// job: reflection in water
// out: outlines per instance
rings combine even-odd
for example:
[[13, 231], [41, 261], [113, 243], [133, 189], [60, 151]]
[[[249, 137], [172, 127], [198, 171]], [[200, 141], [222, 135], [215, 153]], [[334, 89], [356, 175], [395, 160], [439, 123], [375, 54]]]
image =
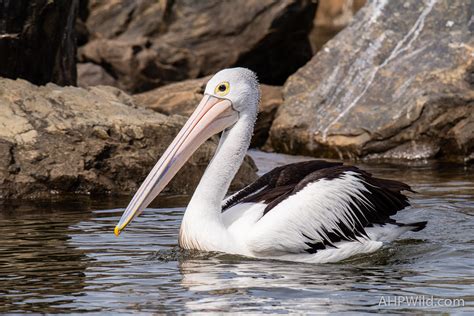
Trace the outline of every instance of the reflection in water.
[[239, 310], [240, 306], [245, 306], [246, 312], [267, 310], [271, 312], [299, 312], [303, 310], [310, 311], [344, 311], [352, 309], [348, 301], [356, 302], [359, 309], [370, 308], [373, 304], [367, 295], [361, 300], [362, 293], [352, 290], [357, 285], [382, 283], [388, 281], [390, 272], [382, 269], [361, 269], [353, 266], [337, 265], [325, 265], [313, 266], [306, 264], [289, 265], [278, 262], [229, 262], [222, 260], [208, 260], [188, 260], [180, 264], [180, 270], [183, 275], [182, 285], [189, 290], [201, 294], [199, 299], [191, 301], [186, 305], [189, 310], [196, 311], [220, 311]]
[[81, 294], [84, 288], [85, 276], [84, 272], [89, 260], [83, 251], [68, 244], [71, 232], [68, 225], [73, 222], [78, 222], [85, 218], [83, 205], [71, 203], [64, 209], [59, 210], [47, 204], [43, 204], [40, 210], [36, 207], [28, 204], [20, 206], [10, 205], [4, 207], [0, 214], [1, 237], [0, 252], [0, 280], [1, 284], [0, 293], [0, 312], [13, 311], [36, 311], [40, 312], [46, 310], [54, 312], [56, 306], [62, 305], [74, 302], [74, 296]]
[[218, 255], [206, 258], [180, 260], [180, 271], [183, 275], [182, 286], [194, 293], [197, 298], [185, 303], [188, 311], [237, 311], [256, 312], [266, 310], [273, 313], [284, 312], [298, 313], [304, 311], [323, 312], [378, 311], [380, 296], [409, 295], [421, 295], [441, 297], [462, 297], [467, 301], [473, 298], [468, 293], [473, 280], [468, 278], [470, 273], [462, 272], [453, 277], [443, 276], [436, 270], [412, 264], [420, 260], [429, 264], [425, 257], [437, 252], [434, 248], [428, 249], [420, 242], [412, 240], [385, 249], [369, 256], [352, 259], [343, 263], [326, 265], [292, 264], [275, 261], [252, 260], [226, 255]]
[[[355, 257], [338, 264], [314, 265], [253, 259], [223, 254], [182, 251], [177, 246], [177, 235], [183, 211], [182, 205], [186, 205], [186, 197], [163, 199], [154, 204], [162, 208], [146, 210], [119, 239], [113, 235], [113, 228], [122, 212], [117, 207], [127, 205], [128, 199], [98, 201], [93, 199], [61, 201], [57, 203], [9, 205], [0, 205], [0, 312], [137, 312], [164, 313], [241, 311], [246, 312], [350, 312], [443, 312], [474, 311], [473, 300], [474, 265], [473, 260], [474, 244], [472, 236], [474, 208], [474, 183], [471, 168], [445, 165], [419, 165], [404, 167], [385, 165], [363, 165], [369, 171], [385, 177], [406, 180], [420, 193], [413, 195], [413, 207], [397, 216], [401, 220], [430, 220], [427, 228], [419, 233], [411, 234], [373, 254]], [[419, 295], [465, 299], [465, 308], [424, 307], [379, 307], [380, 296]], [[268, 164], [277, 162], [282, 156], [271, 157]]]

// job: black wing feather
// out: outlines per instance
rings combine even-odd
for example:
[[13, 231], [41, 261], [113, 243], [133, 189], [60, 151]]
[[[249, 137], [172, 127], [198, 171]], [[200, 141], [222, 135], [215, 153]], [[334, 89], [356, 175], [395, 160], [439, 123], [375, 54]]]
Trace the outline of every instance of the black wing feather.
[[350, 207], [356, 219], [353, 226], [349, 227], [341, 221], [337, 223], [339, 230], [329, 230], [323, 227], [321, 229], [326, 237], [321, 241], [305, 235], [308, 247], [307, 252], [314, 253], [327, 247], [337, 247], [333, 244], [342, 241], [353, 241], [360, 237], [368, 237], [365, 228], [378, 224], [382, 225], [389, 223], [403, 225], [395, 222], [390, 216], [394, 215], [400, 210], [409, 206], [409, 200], [401, 191], [412, 191], [408, 185], [399, 181], [376, 178], [369, 173], [354, 166], [347, 166], [337, 162], [329, 162], [321, 160], [312, 160], [287, 165], [275, 168], [264, 175], [229, 199], [222, 208], [223, 212], [236, 204], [248, 202], [263, 202], [267, 204], [263, 216], [269, 212], [276, 206], [290, 196], [295, 194], [310, 184], [323, 179], [328, 180], [339, 178], [350, 172], [361, 180], [366, 190], [361, 192], [363, 199], [354, 197], [350, 202]]
[[[310, 160], [286, 165], [274, 168], [240, 191], [227, 201], [222, 208], [223, 212], [234, 205], [245, 202], [264, 202], [268, 204], [277, 199], [281, 201], [288, 197], [300, 181], [310, 174], [318, 170], [342, 165], [342, 163], [336, 162], [330, 162], [319, 160]], [[278, 204], [278, 202], [271, 207], [265, 210], [265, 213]]]

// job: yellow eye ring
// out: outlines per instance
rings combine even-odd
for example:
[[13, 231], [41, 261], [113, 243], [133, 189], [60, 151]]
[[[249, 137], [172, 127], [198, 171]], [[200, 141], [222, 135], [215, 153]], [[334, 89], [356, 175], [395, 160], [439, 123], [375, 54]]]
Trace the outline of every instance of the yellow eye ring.
[[224, 96], [228, 94], [230, 90], [230, 86], [228, 82], [220, 82], [216, 87], [214, 93], [221, 96]]

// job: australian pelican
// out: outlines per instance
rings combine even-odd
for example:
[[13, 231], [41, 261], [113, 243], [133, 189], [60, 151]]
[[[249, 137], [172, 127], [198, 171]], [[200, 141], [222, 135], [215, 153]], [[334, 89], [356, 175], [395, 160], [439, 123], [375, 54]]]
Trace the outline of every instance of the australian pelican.
[[407, 197], [400, 192], [411, 188], [402, 182], [376, 178], [361, 169], [340, 163], [315, 160], [291, 164], [276, 168], [235, 194], [225, 198], [229, 186], [244, 159], [250, 143], [258, 110], [260, 91], [256, 75], [245, 67], [221, 70], [208, 81], [203, 98], [192, 115], [144, 181], [126, 209], [115, 229], [116, 236], [159, 194], [198, 147], [213, 135], [222, 132], [219, 145], [185, 211], [179, 234], [179, 245], [184, 248], [231, 253], [253, 257], [317, 263], [338, 261], [356, 254], [372, 252], [380, 248], [384, 242], [392, 241], [406, 231], [419, 231], [425, 227], [426, 221], [407, 224], [399, 223], [389, 217], [409, 205]]

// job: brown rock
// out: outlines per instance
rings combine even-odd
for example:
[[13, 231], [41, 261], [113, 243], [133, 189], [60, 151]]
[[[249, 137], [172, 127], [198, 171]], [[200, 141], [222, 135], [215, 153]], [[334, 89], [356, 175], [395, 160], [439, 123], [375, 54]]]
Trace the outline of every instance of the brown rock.
[[[187, 80], [182, 82], [171, 84], [143, 93], [134, 95], [133, 98], [137, 104], [167, 115], [174, 114], [178, 114], [186, 116], [190, 116], [203, 96], [205, 86], [210, 77], [200, 78], [201, 79]], [[268, 137], [269, 130], [278, 107], [283, 102], [281, 90], [281, 87], [277, 86], [261, 85], [262, 97], [260, 105], [259, 112], [251, 145], [251, 147], [259, 147], [264, 145]]]
[[211, 0], [200, 1], [170, 0], [159, 1], [151, 0], [133, 1], [89, 0], [89, 15], [85, 23], [92, 39], [80, 49], [79, 56], [81, 62], [92, 62], [101, 66], [113, 77], [117, 79], [120, 88], [135, 93], [145, 91], [172, 82], [201, 77], [234, 65], [245, 66], [256, 71], [263, 83], [282, 84], [286, 78], [309, 60], [312, 56], [310, 44], [307, 36], [311, 28], [316, 4], [309, 0], [252, 0], [243, 2]]
[[309, 36], [312, 47], [314, 52], [319, 51], [323, 45], [351, 22], [354, 15], [366, 2], [366, 0], [319, 0], [314, 22], [313, 28]]
[[[0, 78], [0, 103], [2, 107], [0, 114], [0, 183], [0, 198], [23, 198], [46, 197], [56, 193], [117, 194], [129, 194], [135, 191], [182, 126], [186, 118], [179, 116], [166, 116], [147, 109], [136, 107], [131, 97], [116, 88], [108, 87], [97, 87], [86, 89], [71, 87], [61, 87], [51, 84], [41, 87], [35, 86], [23, 80], [14, 81]], [[166, 192], [185, 194], [193, 192], [217, 145], [216, 140], [209, 140], [199, 149], [168, 187]], [[232, 189], [240, 188], [256, 178], [255, 167], [252, 161], [247, 158], [233, 183]]]
[[262, 92], [261, 100], [259, 108], [259, 112], [255, 126], [253, 138], [250, 147], [259, 147], [263, 146], [266, 142], [268, 138], [270, 129], [276, 114], [278, 108], [283, 102], [282, 92], [282, 88], [278, 86], [261, 85], [261, 94]]
[[207, 82], [212, 77], [209, 77], [187, 80], [180, 82], [171, 84], [142, 93], [133, 95], [135, 102], [139, 105], [167, 115], [176, 114], [182, 115], [189, 117], [192, 113], [202, 98]]
[[104, 85], [113, 86], [117, 86], [116, 80], [105, 71], [101, 66], [91, 63], [79, 63], [77, 66], [78, 80], [77, 85], [85, 88], [91, 86]]
[[288, 80], [284, 89], [284, 102], [278, 111], [270, 132], [271, 146], [278, 151], [336, 158], [378, 157], [389, 158], [441, 158], [462, 160], [472, 155], [474, 147], [474, 91], [473, 87], [474, 57], [474, 41], [469, 3], [462, 1], [421, 3], [417, 1], [370, 2], [357, 15], [358, 19], [329, 42], [311, 61]]
[[74, 29], [78, 0], [72, 0], [56, 1], [40, 0], [34, 1], [1, 1], [0, 6], [0, 76], [16, 79], [20, 77], [36, 84], [45, 84], [49, 82], [54, 82], [60, 85], [74, 85], [76, 81], [76, 39]]

